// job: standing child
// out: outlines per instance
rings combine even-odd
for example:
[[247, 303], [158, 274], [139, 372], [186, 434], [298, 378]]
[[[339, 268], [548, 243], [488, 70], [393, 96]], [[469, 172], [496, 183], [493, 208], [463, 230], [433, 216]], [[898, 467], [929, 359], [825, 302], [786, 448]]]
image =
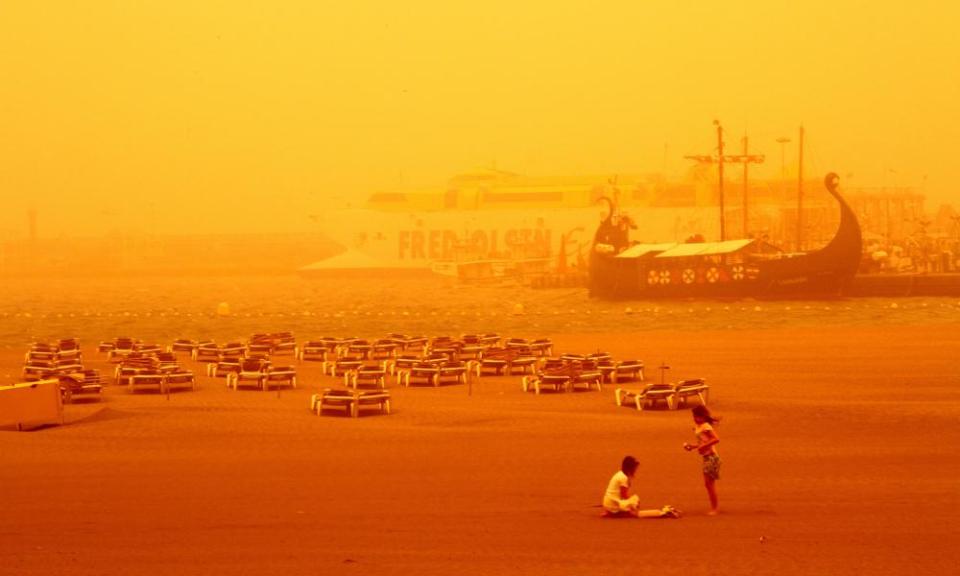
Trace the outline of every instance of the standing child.
[[639, 496], [635, 494], [630, 495], [629, 490], [639, 464], [635, 458], [628, 455], [622, 461], [621, 470], [615, 473], [610, 480], [603, 498], [603, 507], [607, 516], [664, 517], [676, 518], [680, 515], [669, 505], [657, 510], [639, 510]]
[[702, 457], [703, 461], [702, 470], [706, 489], [710, 500], [711, 508], [707, 515], [715, 515], [719, 512], [718, 507], [718, 499], [716, 489], [716, 481], [719, 480], [721, 461], [716, 446], [720, 441], [713, 427], [720, 419], [711, 415], [708, 409], [702, 405], [697, 405], [692, 410], [692, 415], [696, 425], [694, 431], [697, 438], [697, 444], [684, 443], [684, 449], [688, 451], [696, 450]]

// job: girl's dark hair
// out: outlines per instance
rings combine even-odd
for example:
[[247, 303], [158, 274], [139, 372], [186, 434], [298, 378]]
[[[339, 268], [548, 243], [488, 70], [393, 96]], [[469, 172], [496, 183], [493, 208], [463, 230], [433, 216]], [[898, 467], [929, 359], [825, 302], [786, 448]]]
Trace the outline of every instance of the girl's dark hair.
[[635, 471], [639, 464], [637, 460], [632, 456], [629, 455], [624, 458], [622, 462], [621, 469], [624, 473], [629, 475], [631, 472]]
[[692, 412], [693, 416], [699, 418], [712, 425], [717, 423], [720, 421], [720, 417], [712, 416], [709, 411], [707, 407], [703, 405], [698, 405], [692, 408]]

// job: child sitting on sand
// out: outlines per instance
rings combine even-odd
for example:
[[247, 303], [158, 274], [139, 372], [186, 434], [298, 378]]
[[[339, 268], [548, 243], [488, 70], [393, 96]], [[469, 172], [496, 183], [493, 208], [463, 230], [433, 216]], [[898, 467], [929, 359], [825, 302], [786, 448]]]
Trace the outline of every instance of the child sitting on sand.
[[694, 432], [697, 438], [697, 444], [684, 443], [684, 450], [691, 451], [696, 449], [703, 459], [702, 470], [706, 489], [710, 500], [711, 508], [707, 515], [716, 515], [718, 511], [718, 501], [715, 483], [719, 478], [721, 462], [719, 455], [715, 447], [720, 441], [712, 426], [720, 421], [718, 417], [713, 417], [705, 406], [697, 405], [692, 410], [692, 415], [696, 425]]
[[676, 518], [680, 515], [669, 505], [657, 510], [639, 510], [639, 498], [637, 494], [629, 495], [629, 490], [639, 464], [635, 458], [628, 455], [622, 461], [621, 470], [615, 473], [609, 482], [603, 498], [603, 507], [607, 516], [631, 516], [647, 518], [656, 517], [663, 517]]

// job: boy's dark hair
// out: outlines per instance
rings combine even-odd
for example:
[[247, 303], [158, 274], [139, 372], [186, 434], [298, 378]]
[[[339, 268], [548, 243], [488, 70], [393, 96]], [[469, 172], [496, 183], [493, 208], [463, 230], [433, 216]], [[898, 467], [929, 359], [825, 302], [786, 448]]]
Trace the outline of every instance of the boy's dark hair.
[[632, 456], [629, 455], [624, 458], [622, 462], [621, 469], [625, 474], [629, 475], [637, 469], [639, 462]]

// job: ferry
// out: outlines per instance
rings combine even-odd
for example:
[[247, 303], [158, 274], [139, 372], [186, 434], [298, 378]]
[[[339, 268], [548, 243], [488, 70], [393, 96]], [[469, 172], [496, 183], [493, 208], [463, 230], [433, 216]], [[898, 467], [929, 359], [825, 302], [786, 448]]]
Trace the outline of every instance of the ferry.
[[639, 235], [649, 238], [682, 240], [694, 234], [715, 234], [715, 195], [709, 175], [695, 171], [683, 182], [669, 182], [660, 174], [632, 175], [533, 177], [495, 169], [482, 169], [454, 176], [439, 190], [374, 193], [358, 208], [331, 211], [318, 216], [322, 232], [343, 247], [343, 253], [301, 268], [298, 273], [306, 277], [348, 272], [436, 273], [461, 277], [488, 273], [499, 275], [559, 266], [585, 267], [592, 243], [590, 226], [610, 208], [600, 198], [615, 198], [619, 209], [634, 216], [634, 221], [644, 223]]

